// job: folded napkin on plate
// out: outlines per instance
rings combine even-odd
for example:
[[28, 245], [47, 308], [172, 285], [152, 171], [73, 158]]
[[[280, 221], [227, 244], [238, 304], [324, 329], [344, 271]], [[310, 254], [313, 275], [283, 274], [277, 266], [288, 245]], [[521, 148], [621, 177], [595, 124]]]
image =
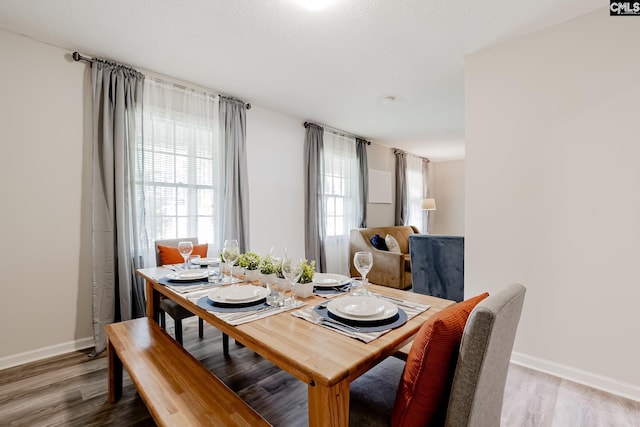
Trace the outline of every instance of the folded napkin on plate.
[[[208, 311], [217, 317], [229, 324], [235, 326], [264, 318], [304, 306], [306, 303], [298, 301], [294, 307], [287, 306], [281, 307], [264, 307], [251, 311], [244, 310], [236, 312], [226, 312], [222, 313], [209, 310]], [[194, 292], [185, 296], [187, 298], [195, 304], [202, 296], [206, 295], [206, 292]]]
[[[391, 331], [393, 329], [388, 329], [377, 332], [361, 332], [349, 330], [346, 328], [342, 328], [333, 324], [321, 324], [318, 326], [321, 326], [352, 338], [357, 339], [363, 342], [368, 343]], [[402, 306], [402, 308], [407, 315], [407, 320], [411, 319], [420, 313], [425, 311], [431, 307], [427, 305], [420, 305], [419, 308], [417, 303], [415, 306]], [[312, 315], [313, 307], [295, 311], [290, 314], [316, 324]]]

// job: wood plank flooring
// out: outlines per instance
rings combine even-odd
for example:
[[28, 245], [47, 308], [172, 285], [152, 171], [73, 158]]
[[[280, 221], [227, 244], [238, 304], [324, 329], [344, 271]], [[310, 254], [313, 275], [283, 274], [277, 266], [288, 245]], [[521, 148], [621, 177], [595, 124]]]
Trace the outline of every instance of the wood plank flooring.
[[[151, 426], [155, 425], [129, 378], [125, 376], [125, 386], [122, 399], [116, 404], [107, 403], [106, 357], [90, 358], [87, 351], [80, 351], [0, 371], [0, 426]], [[518, 366], [511, 365], [508, 377], [501, 426], [582, 427], [619, 426], [640, 427], [640, 403], [624, 399]], [[307, 426], [306, 385], [258, 356], [247, 348], [231, 344], [229, 357], [223, 357], [221, 333], [209, 325], [205, 325], [204, 339], [198, 339], [196, 318], [184, 320], [185, 347], [263, 416], [275, 426]]]

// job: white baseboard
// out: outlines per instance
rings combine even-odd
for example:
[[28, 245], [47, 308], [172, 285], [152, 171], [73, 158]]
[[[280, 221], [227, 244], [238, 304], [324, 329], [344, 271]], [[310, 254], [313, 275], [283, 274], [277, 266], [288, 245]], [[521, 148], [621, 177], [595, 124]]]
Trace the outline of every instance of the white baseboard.
[[512, 363], [568, 380], [577, 383], [640, 402], [640, 387], [632, 384], [626, 383], [606, 377], [584, 371], [568, 366], [516, 352], [513, 352], [511, 358]]
[[77, 340], [59, 344], [5, 357], [0, 358], [0, 370], [9, 368], [23, 364], [67, 353], [92, 347], [94, 346], [94, 342], [93, 337], [88, 337]]

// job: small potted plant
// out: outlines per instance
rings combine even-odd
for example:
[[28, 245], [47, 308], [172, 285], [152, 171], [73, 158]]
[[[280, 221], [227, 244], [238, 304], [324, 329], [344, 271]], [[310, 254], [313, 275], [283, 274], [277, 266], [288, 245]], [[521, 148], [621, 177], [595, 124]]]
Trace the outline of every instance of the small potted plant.
[[253, 252], [245, 252], [239, 256], [238, 261], [238, 266], [244, 268], [245, 280], [251, 282], [259, 280], [260, 272], [259, 268], [260, 268], [261, 259], [259, 255]]
[[267, 254], [261, 260], [260, 267], [261, 277], [261, 281], [265, 286], [269, 283], [274, 284], [277, 274], [277, 267], [271, 255]]
[[313, 291], [313, 279], [315, 272], [315, 261], [311, 261], [309, 264], [305, 258], [302, 262], [302, 273], [298, 281], [298, 285], [295, 286], [295, 291], [296, 295], [305, 298], [311, 295]]

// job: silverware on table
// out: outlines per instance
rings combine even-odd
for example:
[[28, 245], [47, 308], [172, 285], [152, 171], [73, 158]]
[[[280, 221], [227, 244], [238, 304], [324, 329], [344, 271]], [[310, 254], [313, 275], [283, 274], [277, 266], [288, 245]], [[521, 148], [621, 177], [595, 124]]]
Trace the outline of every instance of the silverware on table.
[[321, 325], [326, 324], [336, 325], [353, 331], [359, 332], [360, 328], [346, 324], [331, 318], [325, 317], [321, 315], [312, 309], [310, 312], [313, 319], [314, 323]]

